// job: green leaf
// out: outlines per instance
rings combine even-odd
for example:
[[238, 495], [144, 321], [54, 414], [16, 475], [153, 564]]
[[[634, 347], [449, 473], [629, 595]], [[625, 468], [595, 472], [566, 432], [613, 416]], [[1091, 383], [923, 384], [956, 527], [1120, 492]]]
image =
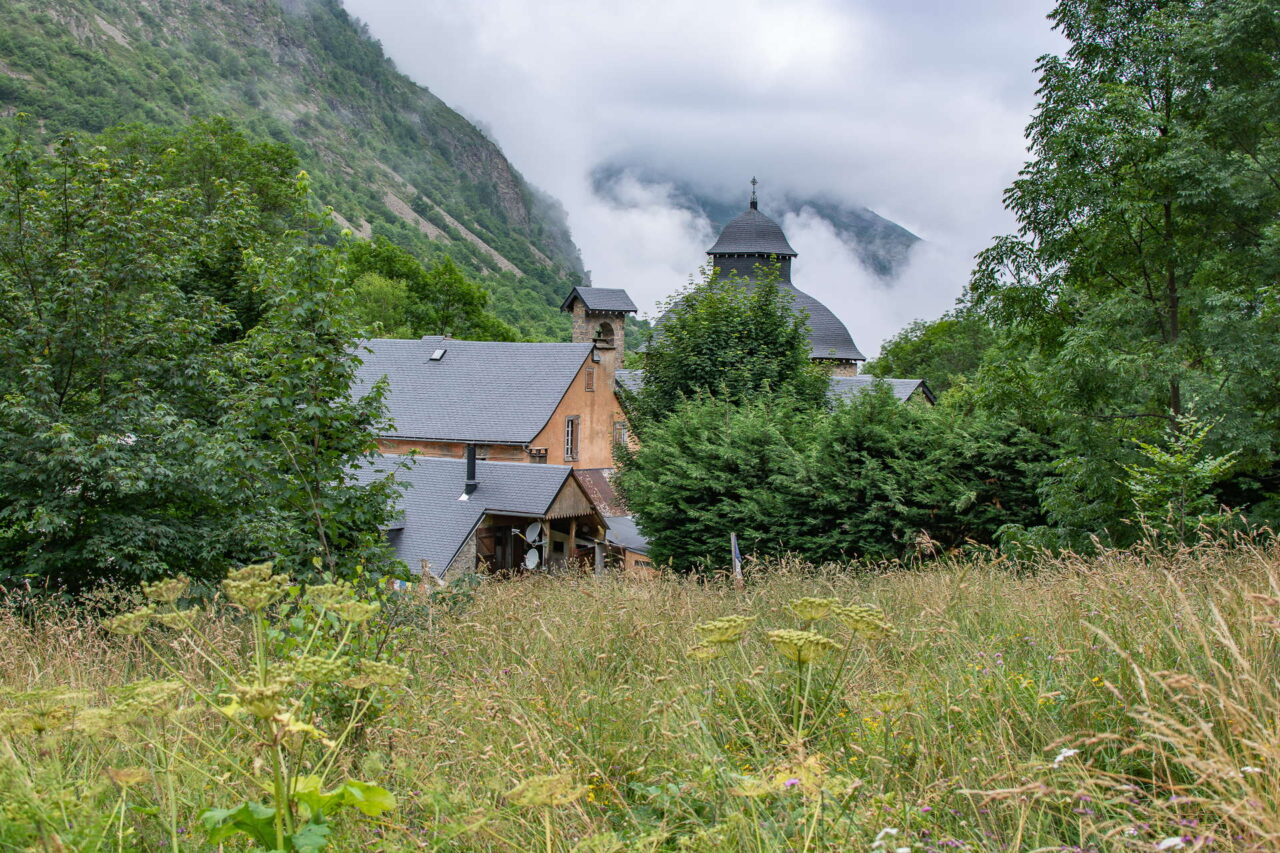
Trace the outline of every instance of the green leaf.
[[332, 830], [329, 826], [317, 823], [309, 823], [288, 838], [292, 850], [298, 853], [309, 853], [320, 850], [327, 845]]
[[276, 809], [254, 802], [246, 802], [233, 809], [208, 809], [201, 813], [200, 819], [209, 835], [210, 842], [218, 844], [240, 832], [248, 835], [268, 850], [276, 850], [275, 822]]
[[339, 789], [343, 794], [344, 803], [355, 807], [368, 816], [375, 817], [396, 807], [396, 801], [395, 796], [385, 789], [378, 786], [356, 780], [352, 780], [343, 784]]

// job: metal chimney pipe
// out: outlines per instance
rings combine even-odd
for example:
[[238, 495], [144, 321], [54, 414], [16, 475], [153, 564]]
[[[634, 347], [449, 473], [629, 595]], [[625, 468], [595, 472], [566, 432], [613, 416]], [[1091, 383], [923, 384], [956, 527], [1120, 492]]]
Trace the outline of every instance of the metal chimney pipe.
[[466, 476], [464, 488], [464, 495], [470, 495], [476, 491], [478, 484], [476, 469], [476, 449], [474, 444], [467, 444], [466, 449]]

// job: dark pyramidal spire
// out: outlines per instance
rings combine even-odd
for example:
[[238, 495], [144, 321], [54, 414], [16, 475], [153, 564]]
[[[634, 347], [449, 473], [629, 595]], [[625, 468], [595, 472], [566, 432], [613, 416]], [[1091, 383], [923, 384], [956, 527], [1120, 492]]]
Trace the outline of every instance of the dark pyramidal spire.
[[715, 269], [722, 274], [739, 276], [747, 280], [748, 285], [758, 277], [758, 269], [777, 266], [782, 286], [792, 294], [796, 309], [808, 315], [812, 358], [837, 363], [837, 373], [856, 373], [856, 363], [866, 359], [854, 344], [847, 329], [831, 310], [813, 297], [794, 287], [791, 278], [792, 259], [798, 255], [788, 241], [780, 225], [759, 210], [756, 190], [758, 182], [753, 176], [749, 208], [727, 224], [712, 247], [707, 252]]

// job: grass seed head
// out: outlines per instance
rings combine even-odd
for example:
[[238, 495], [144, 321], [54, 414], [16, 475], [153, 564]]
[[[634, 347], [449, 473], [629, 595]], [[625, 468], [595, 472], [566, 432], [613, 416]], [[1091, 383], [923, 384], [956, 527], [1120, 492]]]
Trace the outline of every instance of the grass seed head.
[[527, 808], [540, 807], [554, 807], [568, 804], [578, 799], [586, 793], [586, 787], [574, 784], [573, 780], [567, 774], [552, 774], [532, 777], [523, 781], [503, 796], [514, 805]]

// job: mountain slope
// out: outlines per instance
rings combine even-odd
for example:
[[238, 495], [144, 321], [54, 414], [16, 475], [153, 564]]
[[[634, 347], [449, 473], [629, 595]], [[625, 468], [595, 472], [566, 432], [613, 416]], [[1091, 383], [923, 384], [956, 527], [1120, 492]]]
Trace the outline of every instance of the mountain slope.
[[[768, 203], [768, 214], [778, 220], [788, 214], [801, 214], [807, 210], [830, 224], [836, 234], [868, 270], [889, 281], [906, 265], [911, 248], [921, 239], [908, 230], [866, 208], [828, 199], [770, 192]], [[627, 204], [619, 191], [619, 181], [630, 178], [644, 185], [668, 187], [671, 204], [707, 218], [715, 233], [744, 210], [746, 199], [745, 191], [730, 195], [702, 187], [650, 168], [625, 163], [605, 163], [592, 171], [592, 187], [596, 195], [617, 204]]]
[[294, 145], [310, 172], [317, 197], [334, 208], [336, 220], [359, 234], [381, 233], [425, 257], [448, 253], [495, 293], [494, 311], [530, 336], [566, 337], [569, 323], [555, 311], [566, 290], [580, 279], [581, 262], [558, 203], [527, 184], [492, 141], [436, 97], [395, 70], [377, 42], [333, 0], [12, 0], [0, 5], [0, 112], [29, 112], [51, 129], [94, 131], [133, 120], [172, 127], [213, 114], [229, 115], [254, 133]]

